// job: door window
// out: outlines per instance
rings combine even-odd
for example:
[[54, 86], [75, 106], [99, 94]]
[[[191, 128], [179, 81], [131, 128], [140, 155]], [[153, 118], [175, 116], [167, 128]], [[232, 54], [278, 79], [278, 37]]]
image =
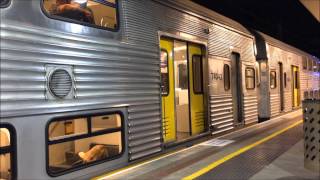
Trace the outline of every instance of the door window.
[[276, 71], [270, 71], [270, 87], [271, 89], [275, 89], [277, 86], [276, 75]]
[[284, 81], [284, 88], [288, 87], [287, 86], [287, 75], [285, 71], [284, 73], [283, 79]]
[[230, 88], [230, 66], [226, 64], [224, 64], [224, 87], [225, 91], [228, 91]]
[[202, 64], [202, 60], [201, 56], [197, 55], [193, 55], [192, 59], [192, 63], [193, 69], [192, 67], [193, 73], [193, 83], [194, 93], [197, 94], [202, 94], [203, 92], [203, 82], [202, 75], [203, 77]]
[[169, 93], [169, 75], [168, 58], [168, 54], [166, 50], [162, 49], [161, 52], [160, 57], [161, 63], [160, 61], [161, 73], [161, 88], [162, 94], [163, 96], [167, 96]]

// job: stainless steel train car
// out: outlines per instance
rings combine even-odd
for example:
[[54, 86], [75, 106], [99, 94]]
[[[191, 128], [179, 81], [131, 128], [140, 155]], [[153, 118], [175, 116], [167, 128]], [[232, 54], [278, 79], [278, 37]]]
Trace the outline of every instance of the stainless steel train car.
[[247, 29], [240, 24], [190, 1], [177, 0], [1, 0], [1, 114], [0, 179], [86, 179], [167, 151], [175, 147], [192, 143], [203, 137], [215, 136], [277, 115], [299, 108], [301, 99], [307, 97], [319, 97], [319, 60], [299, 50], [258, 32]]

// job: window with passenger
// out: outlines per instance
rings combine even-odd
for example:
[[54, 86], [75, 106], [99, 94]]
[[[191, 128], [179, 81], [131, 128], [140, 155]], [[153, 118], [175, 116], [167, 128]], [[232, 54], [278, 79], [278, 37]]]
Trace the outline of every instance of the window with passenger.
[[66, 172], [88, 166], [100, 162], [120, 157], [123, 151], [123, 124], [121, 114], [99, 114], [97, 115], [91, 115], [80, 117], [70, 117], [56, 119], [50, 122], [47, 129], [47, 138], [48, 147], [47, 151], [48, 161], [47, 167], [48, 171], [51, 176], [58, 176]]
[[63, 20], [70, 21], [77, 23], [91, 25], [112, 30], [116, 30], [118, 28], [117, 7], [117, 0], [43, 0], [43, 6], [45, 10], [50, 16], [58, 18]]
[[13, 128], [10, 126], [4, 125], [0, 125], [0, 179], [3, 180], [8, 180], [15, 179], [15, 167], [14, 156], [15, 156], [13, 143]]

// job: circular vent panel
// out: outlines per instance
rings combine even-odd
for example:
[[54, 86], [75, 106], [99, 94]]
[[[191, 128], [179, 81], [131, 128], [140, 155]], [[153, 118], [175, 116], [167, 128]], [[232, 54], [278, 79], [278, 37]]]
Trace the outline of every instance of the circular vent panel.
[[65, 70], [61, 69], [58, 69], [53, 71], [49, 79], [49, 87], [51, 94], [55, 96], [55, 97], [62, 98], [66, 97], [70, 92], [72, 88], [72, 79], [69, 73]]

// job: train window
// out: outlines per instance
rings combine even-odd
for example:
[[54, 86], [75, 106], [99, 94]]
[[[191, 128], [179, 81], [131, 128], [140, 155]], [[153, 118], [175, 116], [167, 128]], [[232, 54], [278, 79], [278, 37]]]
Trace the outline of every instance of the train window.
[[284, 74], [283, 78], [284, 84], [284, 88], [288, 87], [287, 86], [287, 75], [285, 71], [284, 73], [283, 76]]
[[[61, 139], [78, 135], [85, 134], [88, 132], [87, 129], [87, 119], [85, 118], [81, 118], [77, 119], [74, 119], [62, 121], [56, 121], [52, 123], [50, 123], [49, 128], [49, 140], [54, 140]], [[77, 124], [77, 127], [75, 127], [75, 124]], [[77, 123], [74, 122], [76, 121]], [[81, 123], [81, 127], [80, 125]]]
[[14, 151], [15, 151], [13, 142], [14, 140], [13, 128], [10, 126], [4, 125], [0, 125], [0, 179], [8, 180], [15, 179], [15, 161], [14, 157], [15, 155]]
[[308, 66], [308, 59], [305, 57], [303, 57], [303, 69], [306, 70], [307, 70]]
[[76, 23], [81, 24], [103, 28], [110, 30], [118, 30], [117, 4], [117, 0], [43, 0], [43, 5], [44, 9], [49, 16], [59, 19], [69, 21]]
[[161, 87], [162, 95], [165, 96], [169, 94], [169, 74], [168, 57], [168, 52], [162, 48], [160, 56], [161, 62], [160, 61], [161, 71]]
[[[50, 122], [47, 130], [48, 136], [47, 142], [48, 146], [47, 151], [47, 156], [48, 160], [47, 169], [50, 176], [58, 176], [71, 171], [79, 169], [101, 162], [120, 157], [123, 151], [123, 132], [122, 119], [120, 114], [114, 113], [116, 114], [102, 114], [90, 116], [56, 119]], [[71, 127], [66, 128], [66, 124]], [[58, 138], [50, 138], [52, 137], [60, 137]], [[69, 133], [73, 136], [68, 135]]]
[[316, 72], [317, 72], [318, 67], [317, 62], [315, 59], [313, 62], [313, 71]]
[[270, 88], [273, 89], [277, 87], [277, 83], [276, 76], [277, 78], [276, 74], [276, 71], [270, 71]]
[[226, 64], [224, 66], [224, 88], [227, 92], [230, 88], [230, 66]]
[[308, 59], [308, 70], [311, 71], [313, 70], [313, 63], [312, 59]]
[[246, 89], [254, 89], [255, 87], [255, 72], [254, 68], [251, 68], [247, 67], [245, 71], [245, 77], [246, 85]]
[[102, 130], [116, 128], [120, 128], [121, 126], [121, 118], [119, 114], [113, 114], [111, 115], [107, 115], [95, 116], [91, 117], [91, 124], [92, 132], [94, 132]]
[[195, 94], [203, 93], [203, 82], [202, 75], [203, 77], [202, 64], [202, 60], [201, 56], [197, 55], [195, 55], [192, 57], [192, 61], [193, 79], [193, 89]]

